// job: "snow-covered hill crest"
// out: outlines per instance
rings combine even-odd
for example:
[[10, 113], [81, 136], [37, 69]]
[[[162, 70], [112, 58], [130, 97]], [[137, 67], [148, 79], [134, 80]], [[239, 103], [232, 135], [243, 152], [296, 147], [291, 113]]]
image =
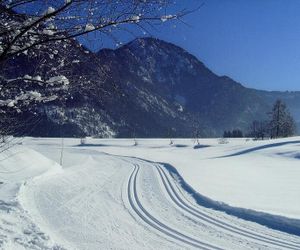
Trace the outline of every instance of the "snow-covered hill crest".
[[44, 233], [34, 221], [34, 220], [23, 207], [20, 202], [24, 187], [35, 178], [38, 178], [43, 175], [53, 175], [62, 171], [61, 166], [35, 151], [23, 146], [16, 146], [1, 154], [0, 165], [0, 226], [0, 249], [63, 249], [62, 247], [52, 241], [47, 234]]
[[[0, 173], [3, 184], [7, 187], [17, 187], [11, 196], [5, 198], [1, 192], [2, 199], [0, 215], [2, 248], [59, 249], [97, 249], [102, 248], [125, 249], [199, 249], [300, 249], [299, 230], [299, 211], [297, 211], [299, 178], [297, 150], [299, 146], [299, 138], [285, 139], [278, 141], [245, 141], [241, 139], [230, 140], [229, 144], [220, 144], [214, 139], [201, 139], [202, 147], [195, 149], [191, 139], [175, 139], [172, 146], [167, 139], [138, 139], [135, 147], [132, 140], [96, 139], [88, 139], [85, 145], [80, 145], [78, 139], [64, 139], [63, 169], [52, 161], [60, 161], [61, 139], [37, 139], [29, 138], [24, 141], [24, 145], [32, 149], [23, 148], [23, 153], [14, 155], [1, 165], [2, 170], [7, 170], [10, 165], [17, 166], [17, 161], [22, 159], [23, 163], [12, 171], [10, 179], [4, 180], [8, 173]], [[253, 158], [256, 158], [255, 165], [251, 164]], [[167, 162], [173, 165], [163, 164], [157, 162]], [[43, 157], [33, 149], [48, 157]]]

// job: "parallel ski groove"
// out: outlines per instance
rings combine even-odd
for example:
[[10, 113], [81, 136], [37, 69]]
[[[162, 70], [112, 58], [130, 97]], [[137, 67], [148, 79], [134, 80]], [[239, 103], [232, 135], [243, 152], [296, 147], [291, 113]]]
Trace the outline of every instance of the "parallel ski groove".
[[130, 205], [137, 215], [146, 223], [157, 230], [174, 239], [200, 249], [207, 250], [213, 249], [217, 250], [221, 250], [222, 248], [217, 247], [207, 243], [192, 238], [166, 225], [150, 214], [142, 205], [138, 197], [137, 192], [137, 177], [140, 167], [134, 163], [134, 169], [129, 178], [127, 191], [128, 193], [128, 198]]
[[300, 244], [298, 245], [287, 242], [262, 235], [252, 232], [246, 230], [227, 223], [219, 220], [200, 211], [192, 207], [183, 200], [178, 194], [171, 183], [164, 170], [158, 165], [155, 166], [158, 171], [163, 183], [166, 190], [173, 202], [178, 206], [187, 212], [198, 218], [215, 226], [223, 229], [235, 234], [241, 235], [245, 237], [266, 243], [271, 244], [278, 247], [283, 247], [287, 249], [291, 249], [295, 250], [300, 249]]

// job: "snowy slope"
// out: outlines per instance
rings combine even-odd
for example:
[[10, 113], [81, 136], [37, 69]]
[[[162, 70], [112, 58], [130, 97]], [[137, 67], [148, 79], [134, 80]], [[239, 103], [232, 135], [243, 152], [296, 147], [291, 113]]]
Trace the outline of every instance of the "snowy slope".
[[[19, 237], [23, 243], [38, 232], [46, 237], [28, 245], [26, 249], [34, 249], [35, 243], [40, 246], [35, 249], [58, 249], [63, 247], [67, 249], [292, 249], [300, 249], [300, 237], [280, 231], [243, 219], [238, 214], [230, 215], [230, 211], [240, 211], [236, 206], [277, 214], [269, 219], [280, 225], [279, 215], [284, 215], [289, 229], [295, 229], [297, 234], [299, 220], [293, 219], [299, 217], [299, 183], [295, 182], [300, 177], [298, 169], [300, 137], [286, 140], [255, 142], [238, 139], [222, 145], [215, 139], [201, 141], [205, 147], [194, 149], [192, 139], [176, 140], [171, 147], [168, 140], [138, 140], [138, 145], [134, 147], [132, 139], [115, 140], [88, 139], [85, 146], [79, 146], [79, 139], [64, 139], [63, 165], [62, 169], [52, 161], [60, 162], [61, 139], [42, 139], [26, 138], [22, 147], [26, 152], [21, 158], [9, 157], [10, 161], [2, 160], [2, 168], [13, 167], [22, 160], [24, 173], [4, 181], [8, 183], [21, 183], [21, 190], [14, 194], [24, 218], [21, 225], [31, 225], [36, 229], [32, 234], [19, 233]], [[3, 231], [3, 249], [8, 249], [8, 244], [14, 244], [13, 250], [20, 245], [8, 231]], [[247, 214], [251, 214], [251, 210], [241, 210]], [[229, 206], [216, 201], [227, 202]], [[1, 227], [6, 226], [2, 220]], [[248, 196], [255, 191], [256, 195]], [[281, 187], [277, 187], [279, 179]], [[15, 224], [12, 228], [19, 228]], [[1, 172], [0, 177], [5, 177]]]
[[140, 140], [138, 147], [102, 147], [100, 150], [108, 153], [139, 157], [153, 161], [168, 163], [175, 167], [187, 182], [198, 192], [217, 201], [221, 201], [233, 206], [248, 208], [264, 212], [300, 219], [300, 184], [298, 180], [300, 176], [299, 159], [299, 153], [300, 138], [296, 137], [291, 139], [284, 139], [272, 141], [247, 141], [244, 139], [231, 139], [229, 144], [218, 144], [218, 139], [204, 139], [200, 140], [204, 147], [197, 150], [193, 149], [193, 141], [188, 139], [184, 140], [178, 139], [174, 141], [174, 146], [170, 148], [168, 140], [161, 140], [159, 143], [154, 140]]
[[33, 222], [33, 218], [24, 210], [19, 201], [19, 194], [20, 188], [24, 187], [31, 179], [46, 173], [49, 175], [61, 171], [61, 167], [59, 165], [33, 150], [20, 146], [15, 146], [15, 147], [1, 154], [0, 163], [0, 245], [0, 249], [10, 249], [14, 250], [19, 249], [64, 249], [50, 240], [49, 236], [43, 233], [37, 225]]
[[[63, 104], [58, 100], [41, 104], [23, 112], [14, 114], [25, 127], [18, 128], [15, 134], [38, 136], [75, 136], [92, 135], [100, 137], [110, 136], [125, 137], [137, 136], [142, 137], [191, 136], [198, 131], [202, 136], [211, 136], [222, 135], [224, 130], [241, 129], [248, 132], [248, 125], [254, 120], [266, 120], [266, 114], [277, 99], [282, 99], [287, 105], [298, 124], [300, 120], [299, 106], [300, 102], [300, 92], [274, 92], [260, 91], [246, 88], [241, 84], [226, 76], [219, 76], [207, 68], [203, 63], [183, 49], [173, 44], [155, 38], [139, 38], [115, 50], [104, 49], [95, 54], [86, 50], [73, 40], [56, 42], [49, 47], [41, 48], [26, 55], [23, 54], [8, 63], [11, 67], [0, 68], [0, 74], [9, 79], [21, 78], [26, 75], [48, 79], [54, 75], [63, 75], [69, 79], [70, 84], [68, 89], [48, 89], [67, 100]], [[14, 95], [20, 91], [20, 83], [24, 90], [36, 90], [35, 83], [19, 82], [15, 84], [15, 91], [10, 91]], [[39, 120], [32, 129], [32, 120]], [[49, 51], [53, 52], [50, 58]], [[60, 121], [64, 121], [63, 127]]]

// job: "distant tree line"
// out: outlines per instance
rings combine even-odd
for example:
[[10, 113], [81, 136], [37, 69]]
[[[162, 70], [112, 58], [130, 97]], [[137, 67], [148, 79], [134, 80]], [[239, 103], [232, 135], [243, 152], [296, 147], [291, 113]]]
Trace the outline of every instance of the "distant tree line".
[[[248, 133], [244, 136], [248, 137], [252, 137], [256, 139], [263, 139], [267, 137], [272, 139], [293, 136], [296, 131], [296, 124], [285, 103], [281, 100], [277, 100], [274, 104], [271, 111], [268, 114], [268, 119], [260, 121], [261, 120], [255, 120], [249, 125]], [[243, 132], [239, 129], [235, 129], [231, 131], [224, 131], [223, 138], [238, 138], [243, 137]]]
[[266, 136], [272, 139], [277, 138], [293, 136], [296, 131], [296, 124], [285, 103], [281, 100], [277, 100], [274, 104], [272, 110], [268, 114], [270, 119], [263, 121], [253, 121], [250, 127], [249, 136], [253, 137], [257, 139], [264, 139]]
[[226, 131], [224, 131], [223, 138], [239, 138], [243, 137], [243, 132], [239, 129], [235, 129], [231, 131], [230, 130]]

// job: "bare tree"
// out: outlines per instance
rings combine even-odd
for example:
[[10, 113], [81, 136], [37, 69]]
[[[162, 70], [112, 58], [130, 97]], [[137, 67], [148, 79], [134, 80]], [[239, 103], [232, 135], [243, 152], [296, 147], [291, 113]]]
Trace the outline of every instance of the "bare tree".
[[249, 131], [247, 136], [252, 137], [256, 139], [259, 139], [264, 140], [264, 138], [270, 133], [268, 132], [269, 122], [267, 121], [260, 121], [254, 120], [256, 121], [253, 121], [249, 128]]
[[201, 133], [200, 134], [201, 128], [198, 122], [197, 121], [196, 127], [195, 125], [193, 137], [195, 138], [194, 140], [194, 144], [196, 145], [200, 145], [200, 141], [199, 140]]

